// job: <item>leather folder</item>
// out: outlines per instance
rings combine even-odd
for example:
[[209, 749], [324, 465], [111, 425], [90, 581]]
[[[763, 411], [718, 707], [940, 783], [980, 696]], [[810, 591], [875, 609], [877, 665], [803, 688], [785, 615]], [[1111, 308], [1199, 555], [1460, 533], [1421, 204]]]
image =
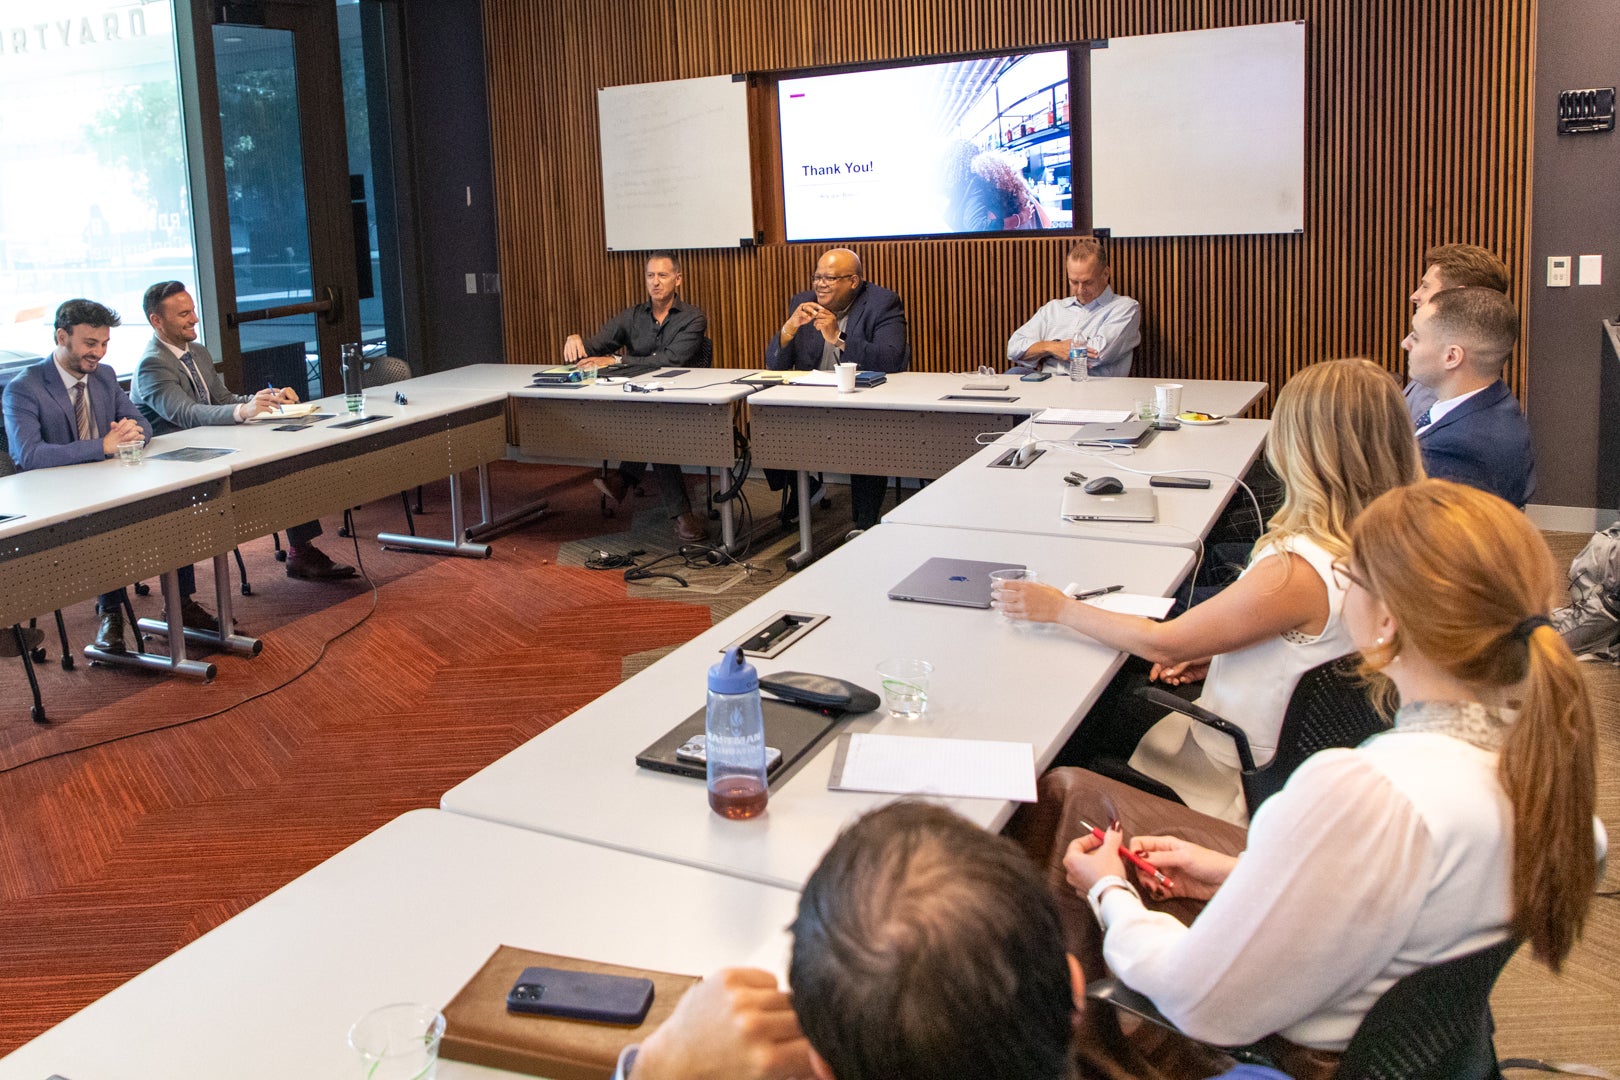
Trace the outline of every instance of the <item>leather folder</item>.
[[[687, 988], [699, 981], [699, 977], [644, 970], [526, 950], [501, 945], [443, 1010], [447, 1025], [439, 1048], [443, 1058], [559, 1080], [611, 1080], [621, 1051], [628, 1044], [641, 1042], [668, 1017]], [[617, 1025], [507, 1012], [506, 997], [525, 967], [542, 966], [647, 978], [654, 982], [654, 998], [643, 1024]]]

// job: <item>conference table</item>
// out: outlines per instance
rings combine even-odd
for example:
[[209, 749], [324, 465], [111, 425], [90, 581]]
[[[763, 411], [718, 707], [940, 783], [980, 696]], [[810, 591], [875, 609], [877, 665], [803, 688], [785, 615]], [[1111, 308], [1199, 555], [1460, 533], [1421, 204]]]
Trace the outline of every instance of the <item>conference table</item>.
[[[443, 387], [499, 390], [509, 395], [517, 449], [521, 458], [598, 467], [604, 460], [629, 460], [719, 468], [721, 494], [730, 489], [731, 467], [737, 456], [738, 404], [760, 387], [738, 381], [748, 371], [710, 368], [671, 369], [627, 379], [613, 378], [611, 366], [590, 383], [531, 386], [538, 366], [478, 363], [388, 386], [402, 390], [414, 403], [417, 388], [436, 389]], [[533, 503], [491, 520], [485, 529], [501, 528], [545, 510], [545, 503]], [[737, 547], [731, 500], [720, 499], [722, 543], [729, 550]]]
[[[978, 446], [1012, 429], [1033, 413], [1052, 408], [1127, 411], [1154, 399], [1154, 387], [1165, 380], [1137, 378], [1096, 378], [1077, 382], [1057, 376], [1038, 382], [1023, 382], [1016, 376], [989, 377], [943, 373], [901, 372], [875, 387], [840, 394], [835, 388], [794, 383], [766, 388], [749, 400], [750, 439], [754, 466], [798, 471], [801, 548], [788, 564], [796, 570], [815, 558], [810, 515], [809, 473], [815, 471], [934, 479], [971, 457]], [[1226, 416], [1240, 415], [1268, 388], [1263, 382], [1189, 380], [1182, 383], [1182, 408]]]
[[[234, 544], [230, 504], [229, 467], [219, 458], [204, 462], [149, 461], [132, 468], [113, 458], [98, 462], [21, 472], [0, 478], [0, 515], [16, 515], [0, 522], [0, 626], [7, 626], [126, 586], [144, 577], [163, 574], [169, 586], [175, 568], [228, 551]], [[213, 664], [186, 659], [183, 643], [166, 658], [133, 653], [120, 657], [98, 653], [95, 658], [161, 669], [194, 678], [211, 679], [215, 671]]]
[[[885, 523], [975, 529], [1058, 537], [1102, 539], [1197, 548], [1230, 498], [1248, 499], [1237, 484], [1262, 451], [1270, 421], [1236, 419], [1212, 426], [1183, 426], [1177, 431], [1158, 431], [1143, 449], [1122, 451], [1096, 450], [1073, 443], [1073, 426], [1028, 422], [896, 506], [883, 519]], [[1089, 478], [1116, 476], [1127, 490], [1146, 489], [1157, 494], [1158, 520], [1152, 523], [1084, 522], [1065, 520], [1061, 513], [1069, 472], [1078, 472]], [[1030, 438], [1045, 452], [1021, 469], [996, 467], [997, 461]], [[1208, 489], [1152, 488], [1149, 473], [1204, 477], [1212, 482]]]
[[[403, 1000], [441, 1009], [499, 945], [699, 976], [724, 966], [760, 966], [782, 975], [798, 896], [791, 891], [426, 808], [393, 820], [0, 1060], [0, 1080], [282, 1080], [365, 1076], [361, 1058], [345, 1044], [349, 1024], [371, 1009]], [[494, 1080], [519, 1074], [440, 1059], [437, 1080]]]
[[[1122, 655], [1062, 628], [1021, 627], [985, 610], [889, 600], [887, 592], [931, 556], [1026, 564], [1050, 582], [1096, 586], [1122, 584], [1131, 592], [1166, 596], [1192, 568], [1192, 552], [1172, 547], [884, 524], [830, 554], [811, 571], [791, 577], [764, 596], [450, 790], [440, 800], [446, 810], [776, 885], [798, 889], [844, 824], [894, 796], [827, 789], [836, 747], [831, 736], [773, 782], [770, 804], [762, 818], [730, 821], [711, 813], [702, 781], [641, 769], [634, 756], [705, 704], [706, 672], [725, 646], [781, 611], [826, 615], [828, 619], [775, 658], [752, 660], [760, 672], [803, 671], [843, 678], [875, 690], [874, 664], [889, 657], [922, 658], [935, 664], [924, 718], [906, 722], [877, 711], [841, 721], [833, 733], [861, 732], [1028, 742], [1037, 768], [1048, 765], [1122, 662]], [[990, 830], [1000, 829], [1016, 806], [1005, 800], [952, 798], [945, 803]]]

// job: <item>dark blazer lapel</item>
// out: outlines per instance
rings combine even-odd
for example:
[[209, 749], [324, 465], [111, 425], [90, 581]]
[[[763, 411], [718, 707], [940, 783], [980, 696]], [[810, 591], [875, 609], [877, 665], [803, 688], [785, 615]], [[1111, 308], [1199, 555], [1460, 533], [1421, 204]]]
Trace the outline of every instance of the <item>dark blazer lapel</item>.
[[1419, 437], [1425, 437], [1450, 424], [1491, 408], [1498, 404], [1510, 392], [1504, 381], [1498, 380], [1448, 412], [1439, 419], [1419, 432]]
[[77, 432], [77, 420], [69, 393], [60, 376], [53, 357], [47, 356], [41, 365], [36, 366], [46, 396], [61, 410], [67, 429]]

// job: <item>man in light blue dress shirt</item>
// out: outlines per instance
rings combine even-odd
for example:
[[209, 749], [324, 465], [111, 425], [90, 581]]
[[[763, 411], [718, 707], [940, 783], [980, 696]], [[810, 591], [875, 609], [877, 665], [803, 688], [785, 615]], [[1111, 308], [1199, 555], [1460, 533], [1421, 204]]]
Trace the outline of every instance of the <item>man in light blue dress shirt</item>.
[[1007, 348], [1009, 371], [1018, 374], [1040, 371], [1068, 373], [1070, 343], [1078, 332], [1084, 338], [1101, 337], [1105, 344], [1087, 361], [1090, 375], [1127, 377], [1140, 336], [1140, 307], [1134, 299], [1116, 294], [1111, 286], [1111, 270], [1105, 248], [1093, 237], [1083, 237], [1069, 251], [1066, 262], [1070, 296], [1048, 302], [1010, 337]]

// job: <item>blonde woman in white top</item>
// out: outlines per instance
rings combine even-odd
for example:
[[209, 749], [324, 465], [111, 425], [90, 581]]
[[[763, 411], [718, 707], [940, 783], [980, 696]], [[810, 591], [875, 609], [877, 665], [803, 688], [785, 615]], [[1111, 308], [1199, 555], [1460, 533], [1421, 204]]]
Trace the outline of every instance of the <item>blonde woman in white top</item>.
[[[1166, 623], [1107, 611], [1037, 583], [1009, 582], [997, 587], [996, 603], [1009, 617], [1058, 623], [1152, 663], [1151, 678], [1175, 685], [1205, 679], [1199, 703], [1245, 729], [1258, 764], [1266, 764], [1274, 753], [1288, 699], [1304, 671], [1353, 651], [1339, 618], [1344, 591], [1334, 583], [1329, 564], [1347, 553], [1350, 524], [1365, 506], [1384, 492], [1422, 477], [1422, 467], [1407, 410], [1393, 376], [1370, 361], [1355, 359], [1314, 364], [1293, 377], [1278, 395], [1266, 449], [1267, 460], [1285, 487], [1284, 501], [1257, 544], [1242, 577], [1215, 596]], [[1159, 720], [1142, 738], [1129, 764], [1168, 786], [1195, 809], [1236, 822], [1247, 820], [1231, 740], [1177, 714]], [[1096, 728], [1130, 720], [1094, 711], [1082, 724], [1081, 738], [1096, 737]]]
[[[1581, 933], [1606, 838], [1595, 818], [1595, 729], [1585, 684], [1571, 653], [1545, 617], [1558, 572], [1538, 531], [1517, 510], [1493, 495], [1444, 480], [1427, 480], [1380, 497], [1356, 524], [1351, 551], [1336, 569], [1347, 588], [1344, 618], [1369, 670], [1389, 679], [1401, 703], [1393, 728], [1356, 749], [1328, 750], [1311, 757], [1256, 814], [1240, 857], [1166, 834], [1200, 829], [1196, 814], [1129, 789], [1119, 813], [1135, 836], [1129, 846], [1173, 882], [1170, 889], [1140, 878], [1156, 903], [1179, 898], [1205, 902], [1189, 925], [1145, 906], [1125, 877], [1118, 830], [1070, 842], [1063, 863], [1069, 884], [1090, 902], [1104, 931], [1102, 958], [1122, 981], [1151, 998], [1183, 1031], [1226, 1046], [1250, 1042], [1276, 1032], [1297, 1045], [1331, 1053], [1342, 1050], [1377, 997], [1405, 974], [1514, 937], [1556, 971]], [[1080, 770], [1063, 770], [1073, 782], [1064, 810], [1094, 815], [1099, 788]]]

